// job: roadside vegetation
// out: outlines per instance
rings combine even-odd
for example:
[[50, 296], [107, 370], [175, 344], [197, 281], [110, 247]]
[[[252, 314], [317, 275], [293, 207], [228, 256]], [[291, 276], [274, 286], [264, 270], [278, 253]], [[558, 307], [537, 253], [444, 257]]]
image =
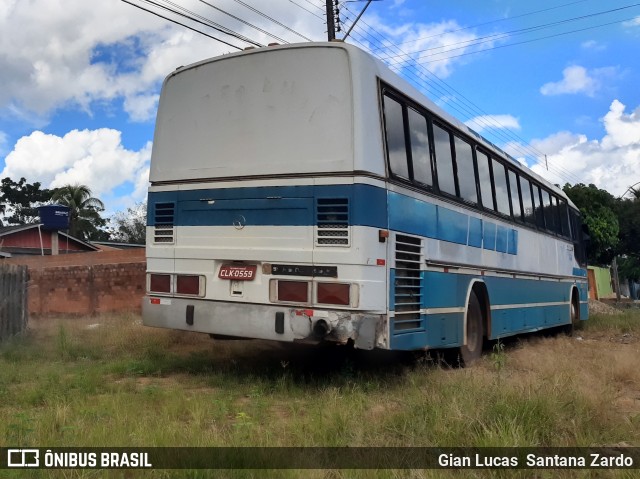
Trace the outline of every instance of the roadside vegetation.
[[[426, 357], [249, 341], [215, 341], [202, 334], [145, 328], [137, 315], [102, 316], [87, 318], [48, 318], [32, 320], [27, 334], [0, 345], [0, 434], [5, 445], [50, 447], [111, 446], [542, 446], [640, 446], [640, 314], [637, 309], [614, 315], [593, 316], [573, 337], [533, 335], [493, 346], [476, 366], [465, 370], [445, 367]], [[632, 477], [637, 471], [477, 471], [377, 471], [379, 477], [628, 477]], [[212, 471], [38, 471], [23, 476], [13, 470], [11, 477], [209, 477]], [[217, 471], [215, 477], [371, 477], [374, 471], [255, 471]]]

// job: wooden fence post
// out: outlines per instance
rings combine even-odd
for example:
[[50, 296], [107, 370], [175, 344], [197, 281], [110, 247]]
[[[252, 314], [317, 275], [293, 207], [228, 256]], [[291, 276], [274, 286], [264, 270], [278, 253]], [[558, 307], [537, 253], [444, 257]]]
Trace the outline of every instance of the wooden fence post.
[[22, 265], [16, 266], [12, 265], [0, 264], [0, 341], [4, 340], [12, 336], [20, 333], [26, 330], [28, 320], [27, 285], [28, 278], [27, 267]]

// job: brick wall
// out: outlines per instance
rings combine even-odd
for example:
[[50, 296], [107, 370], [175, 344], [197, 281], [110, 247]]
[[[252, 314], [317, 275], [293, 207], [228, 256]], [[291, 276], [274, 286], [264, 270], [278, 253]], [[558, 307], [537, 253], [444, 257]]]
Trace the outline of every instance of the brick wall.
[[30, 315], [65, 314], [76, 314], [80, 315], [119, 311], [140, 311], [142, 298], [145, 292], [145, 275], [146, 265], [144, 248], [130, 250], [108, 251], [39, 257], [15, 257], [4, 262], [18, 264], [27, 264], [29, 271], [28, 307]]
[[89, 266], [103, 264], [128, 263], [137, 262], [145, 262], [145, 248], [132, 248], [133, 249], [63, 254], [52, 256], [20, 256], [9, 258], [2, 261], [6, 264], [13, 264], [26, 265], [31, 269], [40, 269], [59, 266]]

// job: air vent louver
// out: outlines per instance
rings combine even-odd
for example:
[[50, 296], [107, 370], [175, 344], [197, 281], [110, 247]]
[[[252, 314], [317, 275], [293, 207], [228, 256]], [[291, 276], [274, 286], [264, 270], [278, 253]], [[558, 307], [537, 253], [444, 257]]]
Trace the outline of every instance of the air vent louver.
[[396, 238], [395, 249], [395, 273], [394, 296], [395, 307], [394, 328], [395, 332], [412, 329], [421, 328], [421, 310], [423, 291], [423, 282], [421, 273], [422, 255], [422, 239], [398, 234]]
[[175, 203], [171, 202], [169, 203], [156, 203], [154, 213], [154, 243], [159, 244], [173, 244], [175, 240], [174, 235]]
[[316, 205], [316, 245], [321, 246], [343, 246], [348, 247], [350, 243], [349, 210], [349, 200], [346, 198], [318, 198]]

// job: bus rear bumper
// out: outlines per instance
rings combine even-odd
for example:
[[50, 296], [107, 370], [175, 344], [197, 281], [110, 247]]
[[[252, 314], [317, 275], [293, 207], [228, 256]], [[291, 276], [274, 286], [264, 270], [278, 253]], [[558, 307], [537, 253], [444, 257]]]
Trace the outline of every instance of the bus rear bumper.
[[294, 308], [290, 306], [221, 302], [198, 299], [145, 296], [143, 300], [142, 311], [143, 324], [147, 326], [199, 332], [232, 337], [262, 339], [290, 342], [298, 341], [305, 342], [331, 341], [341, 343], [353, 340], [355, 346], [361, 349], [388, 348], [387, 329], [384, 315], [358, 312], [303, 308]]

